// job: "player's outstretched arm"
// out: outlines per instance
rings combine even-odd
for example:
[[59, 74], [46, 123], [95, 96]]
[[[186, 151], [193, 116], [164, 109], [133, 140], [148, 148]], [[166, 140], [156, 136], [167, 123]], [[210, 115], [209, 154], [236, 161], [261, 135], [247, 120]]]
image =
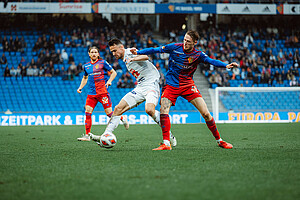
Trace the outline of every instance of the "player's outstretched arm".
[[105, 85], [106, 87], [111, 86], [112, 82], [115, 78], [117, 75], [117, 73], [113, 68], [110, 72], [110, 77], [108, 81], [107, 81]]
[[83, 76], [81, 83], [78, 89], [77, 90], [78, 93], [82, 93], [82, 88], [86, 85], [88, 78], [88, 76]]
[[127, 64], [133, 61], [144, 61], [149, 60], [149, 57], [146, 55], [138, 55], [132, 58], [127, 58], [126, 60], [126, 64]]
[[149, 47], [151, 48], [147, 48], [137, 51], [137, 49], [135, 48], [133, 48], [130, 50], [132, 54], [137, 55], [146, 55], [158, 53], [162, 53], [165, 51], [161, 51], [163, 50], [159, 47], [155, 47], [157, 48]]
[[232, 62], [234, 63], [231, 63], [227, 65], [226, 66], [227, 69], [230, 69], [234, 67], [238, 67], [239, 66], [236, 62]]

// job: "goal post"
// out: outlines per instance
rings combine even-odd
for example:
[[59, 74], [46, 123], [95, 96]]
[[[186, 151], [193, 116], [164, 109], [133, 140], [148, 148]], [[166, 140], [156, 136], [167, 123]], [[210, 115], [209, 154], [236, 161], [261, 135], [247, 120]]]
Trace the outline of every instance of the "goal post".
[[275, 122], [300, 122], [300, 87], [217, 87], [214, 91], [212, 99], [213, 99], [212, 104], [215, 121], [219, 123], [244, 123]]

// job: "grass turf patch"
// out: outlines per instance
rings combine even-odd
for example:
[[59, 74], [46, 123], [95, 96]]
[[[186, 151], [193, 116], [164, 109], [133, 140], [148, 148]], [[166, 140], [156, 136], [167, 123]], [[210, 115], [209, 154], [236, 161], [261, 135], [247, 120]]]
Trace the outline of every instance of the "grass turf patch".
[[[178, 146], [171, 151], [154, 151], [150, 149], [158, 147], [161, 137], [160, 128], [156, 125], [132, 125], [127, 132], [121, 125], [115, 132], [118, 140], [117, 145], [111, 149], [102, 149], [93, 142], [79, 142], [75, 140], [85, 131], [83, 126], [37, 126], [15, 127], [0, 127], [1, 142], [0, 199], [118, 199], [154, 199], [158, 198], [169, 199], [292, 199], [299, 198], [299, 147], [298, 142], [300, 138], [299, 134], [300, 126], [299, 122], [290, 124], [217, 124], [223, 139], [233, 144], [235, 149], [229, 150], [219, 148], [205, 124], [172, 125], [172, 131], [178, 140]], [[95, 134], [101, 134], [106, 126], [93, 126], [91, 131]]]

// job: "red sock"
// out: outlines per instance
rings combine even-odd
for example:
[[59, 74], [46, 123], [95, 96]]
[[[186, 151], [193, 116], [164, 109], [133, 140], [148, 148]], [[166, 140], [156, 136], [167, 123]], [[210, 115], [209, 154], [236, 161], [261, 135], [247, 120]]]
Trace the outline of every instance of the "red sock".
[[217, 128], [213, 117], [210, 121], [206, 121], [207, 127], [209, 128], [216, 140], [219, 140], [220, 139], [220, 135]]
[[160, 114], [160, 120], [163, 137], [163, 140], [170, 140], [170, 127], [171, 129], [170, 119], [168, 114]]
[[91, 114], [92, 115], [91, 113], [87, 113], [86, 111], [85, 115], [86, 114], [85, 126], [86, 132], [86, 136], [89, 132], [90, 133], [91, 128], [92, 124]]

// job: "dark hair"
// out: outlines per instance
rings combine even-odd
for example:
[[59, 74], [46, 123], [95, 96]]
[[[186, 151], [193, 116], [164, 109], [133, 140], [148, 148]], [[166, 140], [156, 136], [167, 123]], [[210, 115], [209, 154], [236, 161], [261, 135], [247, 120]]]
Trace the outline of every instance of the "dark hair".
[[113, 38], [115, 39], [111, 39], [108, 43], [109, 46], [120, 45], [122, 45], [122, 42], [117, 38]]
[[[92, 49], [96, 49], [98, 52], [100, 55], [100, 53], [99, 49], [95, 46], [91, 46], [90, 48], [89, 46], [88, 52], [89, 54]], [[101, 60], [103, 58], [101, 58], [99, 54], [98, 58], [99, 59]]]
[[191, 30], [186, 33], [186, 34], [190, 36], [193, 40], [194, 42], [198, 41], [200, 37], [199, 36], [198, 32], [196, 31]]

